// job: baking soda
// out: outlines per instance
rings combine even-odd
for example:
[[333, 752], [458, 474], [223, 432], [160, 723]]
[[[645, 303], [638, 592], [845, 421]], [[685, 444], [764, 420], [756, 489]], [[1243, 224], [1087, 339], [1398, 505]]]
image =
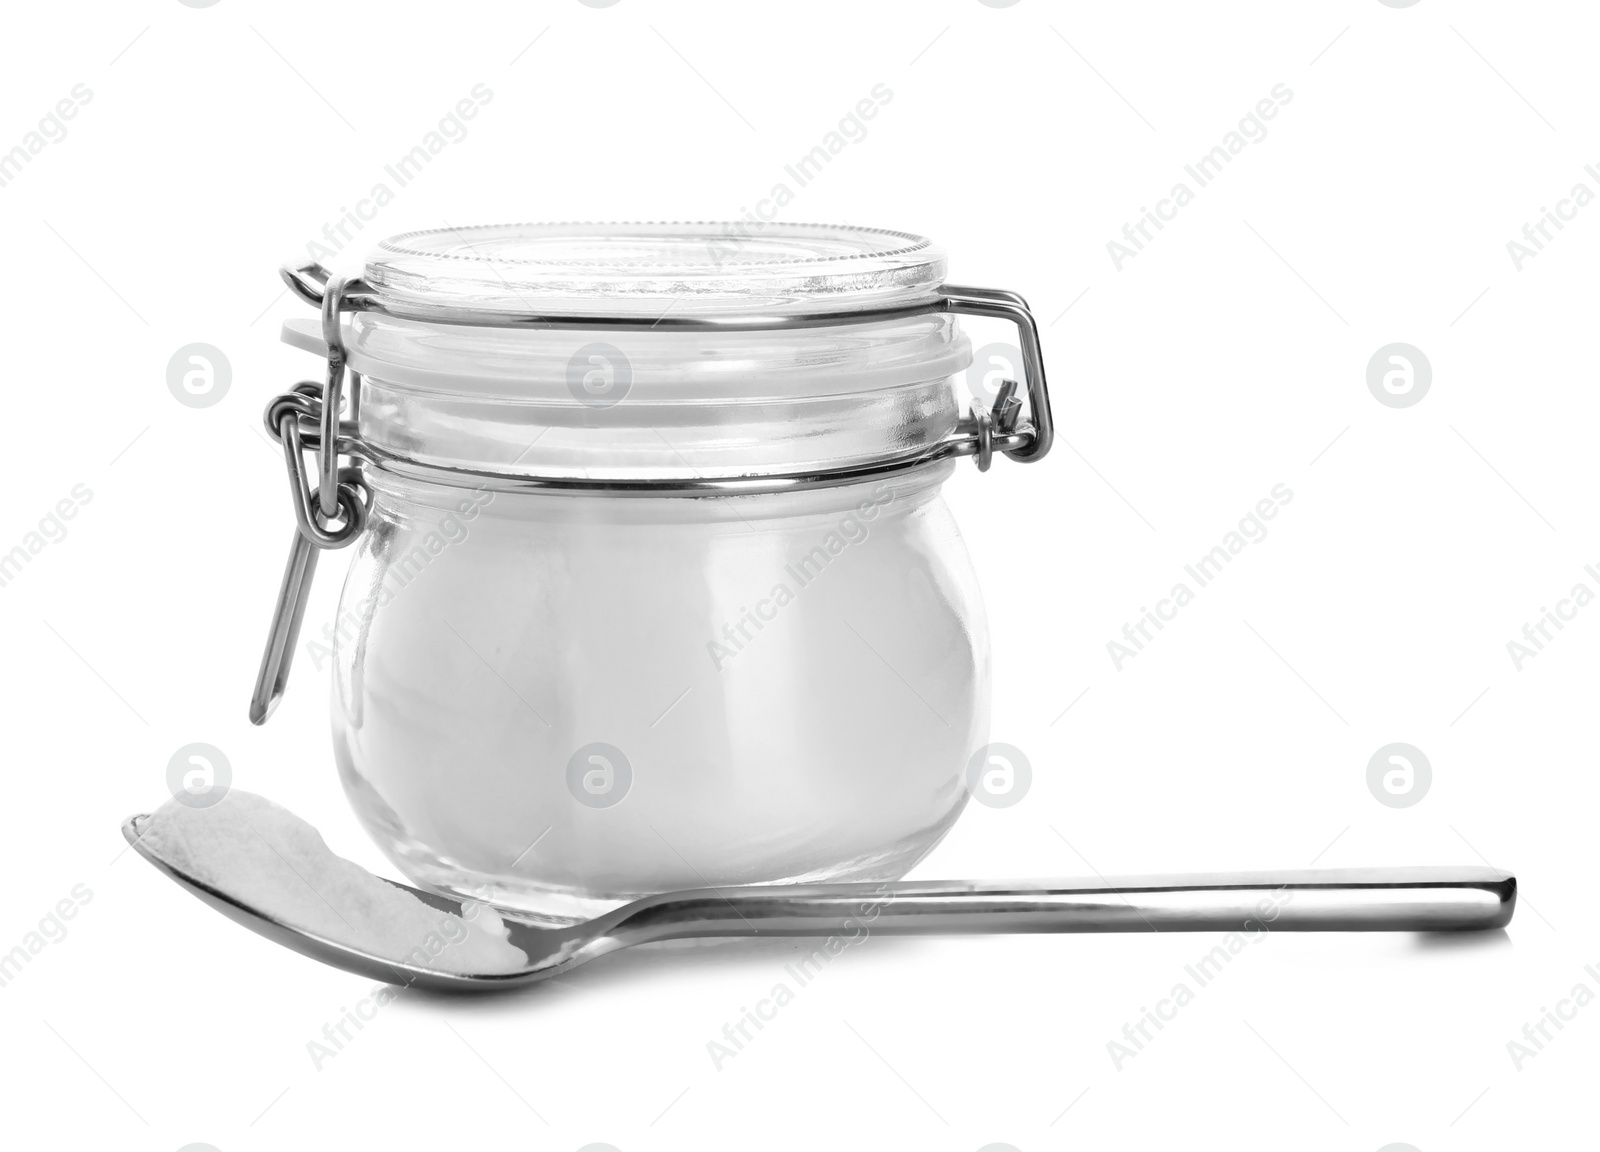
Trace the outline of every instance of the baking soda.
[[216, 805], [198, 809], [171, 799], [144, 822], [141, 843], [178, 871], [263, 916], [304, 933], [391, 962], [459, 974], [512, 972], [527, 966], [528, 957], [508, 941], [506, 927], [487, 906], [467, 904], [463, 916], [443, 912], [332, 853], [314, 827], [263, 797], [233, 789]]

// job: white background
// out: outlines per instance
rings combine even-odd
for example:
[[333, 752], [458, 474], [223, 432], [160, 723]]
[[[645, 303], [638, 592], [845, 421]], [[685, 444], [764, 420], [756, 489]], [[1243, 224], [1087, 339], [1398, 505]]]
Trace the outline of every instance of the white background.
[[[1596, 607], [1517, 670], [1505, 645], [1600, 562], [1593, 512], [1593, 276], [1600, 208], [1588, 207], [1519, 271], [1505, 246], [1600, 162], [1592, 13], [1579, 4], [1055, 5], [650, 2], [367, 5], [139, 2], [12, 6], [6, 16], [0, 149], [9, 149], [80, 82], [93, 99], [0, 193], [9, 365], [0, 551], [16, 545], [78, 483], [94, 497], [0, 594], [4, 637], [7, 845], [0, 952], [81, 883], [93, 899], [0, 993], [7, 1144], [141, 1149], [339, 1147], [692, 1148], [1190, 1146], [1461, 1149], [1572, 1145], [1589, 1126], [1600, 1007], [1587, 1007], [1518, 1071], [1506, 1046], [1600, 962], [1592, 848]], [[740, 215], [880, 82], [894, 99], [783, 215], [921, 231], [949, 247], [953, 280], [1022, 291], [1040, 315], [1061, 437], [1047, 462], [960, 470], [946, 487], [984, 584], [994, 636], [995, 738], [1028, 752], [1035, 783], [1019, 805], [970, 811], [916, 875], [984, 877], [1488, 861], [1517, 871], [1526, 897], [1507, 933], [1449, 944], [1389, 935], [1275, 936], [1251, 947], [1119, 1071], [1106, 1047], [1217, 941], [1186, 935], [869, 941], [848, 951], [719, 1071], [705, 1045], [779, 981], [798, 944], [623, 955], [522, 995], [467, 1001], [400, 997], [318, 1071], [306, 1045], [373, 985], [290, 954], [222, 920], [123, 848], [118, 822], [165, 800], [168, 757], [195, 740], [224, 749], [239, 786], [270, 795], [318, 825], [338, 852], [393, 874], [356, 825], [336, 783], [327, 734], [326, 678], [304, 661], [270, 725], [250, 728], [244, 710], [291, 530], [282, 466], [258, 423], [263, 403], [316, 365], [276, 341], [281, 320], [309, 314], [274, 277], [480, 82], [494, 99], [358, 239], [420, 227], [520, 219], [717, 219]], [[1121, 672], [1105, 646], [1279, 482], [1295, 493], [1269, 529]], [[1250, 146], [1120, 272], [1105, 247], [1280, 82], [1294, 97]], [[1384, 407], [1366, 388], [1368, 358], [1394, 340], [1418, 346], [1433, 365], [1432, 390], [1413, 408]], [[1367, 791], [1367, 759], [1393, 740], [1423, 749], [1435, 775], [1421, 803], [1394, 810]], [[224, 350], [234, 377], [221, 403], [186, 408], [166, 388], [168, 358], [195, 340]], [[343, 558], [325, 560], [307, 631], [332, 616]]]

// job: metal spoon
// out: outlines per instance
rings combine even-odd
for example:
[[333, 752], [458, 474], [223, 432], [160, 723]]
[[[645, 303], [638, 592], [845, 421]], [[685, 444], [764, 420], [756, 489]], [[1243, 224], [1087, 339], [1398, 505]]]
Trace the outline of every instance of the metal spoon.
[[[140, 834], [141, 815], [124, 822], [123, 834], [138, 852], [181, 885], [237, 922], [291, 949], [338, 968], [382, 981], [442, 990], [487, 990], [533, 983], [623, 948], [656, 941], [724, 937], [859, 937], [868, 935], [1160, 931], [1262, 932], [1267, 931], [1445, 931], [1501, 928], [1511, 920], [1516, 898], [1516, 878], [1488, 868], [1359, 869], [1028, 882], [949, 881], [752, 886], [674, 892], [645, 897], [591, 920], [563, 927], [538, 927], [501, 912], [511, 943], [528, 956], [526, 967], [508, 972], [461, 974], [396, 962], [275, 920], [226, 891], [202, 882], [161, 856]], [[439, 911], [464, 916], [461, 901], [387, 881]]]

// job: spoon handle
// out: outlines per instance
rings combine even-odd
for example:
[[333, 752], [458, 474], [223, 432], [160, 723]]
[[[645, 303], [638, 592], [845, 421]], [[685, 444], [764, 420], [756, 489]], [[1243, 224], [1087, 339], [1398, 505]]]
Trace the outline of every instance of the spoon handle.
[[869, 934], [1184, 931], [1433, 931], [1500, 928], [1511, 921], [1516, 897], [1516, 878], [1489, 868], [1399, 868], [1169, 876], [1034, 882], [912, 882], [753, 886], [674, 893], [642, 901], [618, 911], [610, 932], [629, 943], [663, 939], [726, 936], [817, 936]]

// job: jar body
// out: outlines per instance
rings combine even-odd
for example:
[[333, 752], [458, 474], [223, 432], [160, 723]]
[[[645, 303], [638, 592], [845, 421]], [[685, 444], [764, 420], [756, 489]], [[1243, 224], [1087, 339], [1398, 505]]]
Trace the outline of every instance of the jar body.
[[953, 465], [944, 462], [872, 481], [797, 491], [734, 496], [644, 497], [465, 488], [375, 473], [375, 505], [344, 589], [334, 648], [333, 737], [343, 784], [368, 831], [406, 874], [421, 885], [503, 904], [552, 923], [590, 916], [647, 893], [706, 886], [899, 878], [939, 840], [964, 807], [966, 760], [989, 736], [989, 651], [983, 608], [963, 542], [937, 490]]

